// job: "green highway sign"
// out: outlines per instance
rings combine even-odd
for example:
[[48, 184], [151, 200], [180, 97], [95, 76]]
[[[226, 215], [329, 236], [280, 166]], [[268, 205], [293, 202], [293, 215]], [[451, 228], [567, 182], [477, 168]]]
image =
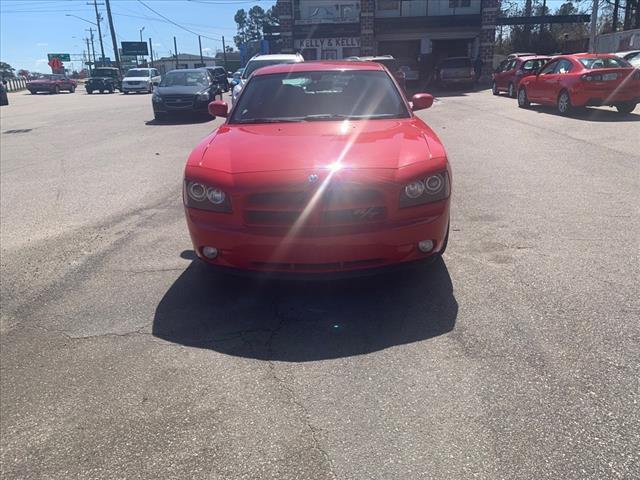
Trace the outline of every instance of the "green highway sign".
[[49, 61], [53, 58], [59, 58], [62, 62], [67, 61], [67, 62], [71, 61], [70, 58], [70, 54], [66, 53], [50, 53], [46, 55], [48, 55], [48, 59]]

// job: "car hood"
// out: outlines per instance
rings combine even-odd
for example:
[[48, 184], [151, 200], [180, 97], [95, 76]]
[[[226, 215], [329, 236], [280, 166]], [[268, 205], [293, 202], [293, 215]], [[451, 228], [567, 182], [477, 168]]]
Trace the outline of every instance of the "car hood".
[[150, 80], [150, 78], [148, 77], [126, 77], [122, 80], [126, 82], [130, 81], [145, 82], [151, 81]]
[[[233, 174], [242, 173], [323, 168], [339, 162], [343, 168], [356, 169], [394, 169], [425, 161], [435, 156], [445, 157], [436, 135], [417, 118], [350, 122], [330, 121], [248, 125], [223, 125], [213, 134], [201, 157], [190, 160], [190, 165]], [[430, 136], [434, 142], [429, 141]]]
[[206, 89], [206, 87], [198, 86], [180, 86], [162, 87], [156, 87], [156, 91], [159, 96], [170, 94], [192, 94], [194, 95]]

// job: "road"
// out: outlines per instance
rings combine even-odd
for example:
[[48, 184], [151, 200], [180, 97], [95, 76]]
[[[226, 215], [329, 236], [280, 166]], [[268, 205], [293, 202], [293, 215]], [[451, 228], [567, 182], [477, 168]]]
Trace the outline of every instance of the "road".
[[1, 473], [2, 479], [125, 479], [174, 478], [239, 479], [631, 479], [640, 477], [639, 177], [640, 108], [625, 118], [605, 108], [562, 119], [546, 108], [518, 109], [512, 99], [492, 97], [488, 91], [444, 95], [422, 115], [446, 144], [454, 172], [452, 231], [446, 256], [429, 269], [344, 282], [269, 282], [216, 275], [193, 258], [181, 205], [181, 173], [189, 150], [220, 121], [154, 124], [148, 96], [88, 95], [80, 91], [56, 96], [11, 94], [11, 106], [1, 108], [1, 202], [2, 304], [0, 381]]

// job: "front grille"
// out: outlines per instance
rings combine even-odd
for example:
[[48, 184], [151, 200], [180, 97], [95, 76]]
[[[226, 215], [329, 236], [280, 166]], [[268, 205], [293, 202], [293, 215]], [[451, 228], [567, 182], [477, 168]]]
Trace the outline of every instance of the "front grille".
[[133, 86], [140, 85], [141, 82], [139, 81], [129, 81], [125, 82], [125, 85], [129, 86]]
[[[384, 195], [379, 190], [350, 186], [340, 186], [326, 190], [309, 211], [305, 212], [305, 226], [313, 227], [368, 224], [383, 221], [386, 217], [386, 209], [384, 205]], [[316, 191], [282, 191], [280, 192], [263, 192], [249, 195], [245, 202], [245, 223], [252, 226], [283, 226], [292, 225], [299, 219], [303, 212], [309, 205]]]
[[162, 98], [165, 104], [170, 107], [177, 108], [189, 108], [193, 107], [195, 97], [192, 95], [163, 95]]

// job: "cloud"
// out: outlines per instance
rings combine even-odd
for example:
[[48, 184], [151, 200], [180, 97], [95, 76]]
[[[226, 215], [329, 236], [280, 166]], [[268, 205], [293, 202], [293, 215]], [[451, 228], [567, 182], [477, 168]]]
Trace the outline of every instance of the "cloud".
[[48, 46], [48, 43], [44, 42], [40, 42], [36, 43], [36, 46], [40, 47], [44, 47]]
[[37, 59], [35, 62], [36, 65], [47, 64], [48, 64], [48, 59]]
[[206, 47], [202, 49], [203, 52], [207, 52], [208, 53], [214, 51], [211, 48], [207, 47]]

